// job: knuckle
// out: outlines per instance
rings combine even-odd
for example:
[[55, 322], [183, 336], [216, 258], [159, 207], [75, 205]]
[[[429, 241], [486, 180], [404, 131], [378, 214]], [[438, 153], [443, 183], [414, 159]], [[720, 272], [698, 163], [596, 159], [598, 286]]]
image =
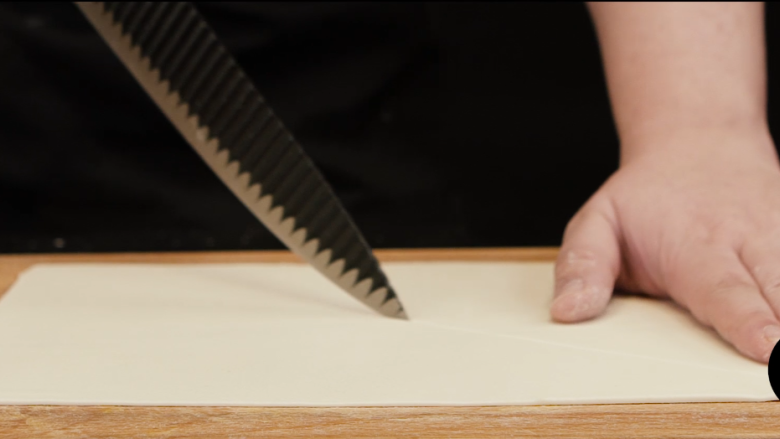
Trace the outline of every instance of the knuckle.
[[739, 273], [731, 271], [733, 272], [727, 272], [721, 275], [719, 279], [712, 285], [710, 294], [716, 296], [736, 293], [735, 290], [750, 287], [749, 280], [745, 278], [745, 276]]
[[569, 220], [564, 230], [564, 240], [568, 237], [585, 221], [594, 214], [594, 209], [592, 201], [589, 201], [577, 211], [573, 217]]
[[577, 227], [581, 220], [582, 212], [578, 212], [575, 216], [570, 219], [566, 225], [563, 235], [563, 241], [565, 242], [571, 238], [572, 234]]

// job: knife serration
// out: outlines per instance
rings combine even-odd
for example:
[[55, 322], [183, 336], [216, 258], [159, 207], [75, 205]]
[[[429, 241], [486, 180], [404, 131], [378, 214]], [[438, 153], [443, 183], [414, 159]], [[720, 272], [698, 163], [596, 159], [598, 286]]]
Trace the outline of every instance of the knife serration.
[[354, 297], [382, 314], [406, 319], [404, 309], [370, 248], [323, 177], [191, 3], [187, 2], [76, 2], [86, 17], [181, 134], [216, 174], [258, 219], [289, 248]]

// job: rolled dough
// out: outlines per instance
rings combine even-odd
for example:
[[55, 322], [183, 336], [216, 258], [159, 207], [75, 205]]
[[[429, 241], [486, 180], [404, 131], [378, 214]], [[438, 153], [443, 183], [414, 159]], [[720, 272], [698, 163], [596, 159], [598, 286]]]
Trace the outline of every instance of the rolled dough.
[[743, 357], [671, 303], [639, 297], [616, 297], [604, 317], [581, 325], [552, 324], [547, 314], [552, 291], [552, 265], [548, 263], [385, 263], [383, 264], [412, 320], [402, 321], [381, 317], [335, 287], [308, 266], [297, 264], [223, 264], [167, 265], [61, 264], [36, 266], [25, 272], [0, 302], [0, 404], [215, 405], [294, 406], [466, 405], [755, 401], [775, 399], [764, 366]]

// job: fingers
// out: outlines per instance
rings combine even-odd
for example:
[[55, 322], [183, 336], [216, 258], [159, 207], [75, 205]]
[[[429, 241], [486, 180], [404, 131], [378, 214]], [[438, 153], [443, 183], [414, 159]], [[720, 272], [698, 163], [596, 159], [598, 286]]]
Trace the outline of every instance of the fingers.
[[734, 251], [727, 247], [716, 249], [701, 247], [692, 258], [687, 258], [684, 266], [681, 271], [680, 281], [670, 286], [670, 294], [686, 306], [703, 323], [712, 327], [726, 340], [747, 356], [761, 362], [767, 362], [772, 349], [780, 336], [780, 323], [750, 274]]
[[740, 254], [741, 259], [761, 290], [764, 297], [771, 307], [777, 316], [780, 316], [780, 243], [769, 236], [765, 236], [762, 240], [750, 243], [744, 246]]
[[554, 299], [551, 308], [551, 314], [554, 320], [562, 322], [576, 322], [596, 317], [604, 311], [610, 299], [620, 267], [620, 253], [617, 232], [610, 218], [612, 209], [605, 203], [604, 205], [585, 208], [569, 223], [565, 232], [562, 247], [556, 262]]

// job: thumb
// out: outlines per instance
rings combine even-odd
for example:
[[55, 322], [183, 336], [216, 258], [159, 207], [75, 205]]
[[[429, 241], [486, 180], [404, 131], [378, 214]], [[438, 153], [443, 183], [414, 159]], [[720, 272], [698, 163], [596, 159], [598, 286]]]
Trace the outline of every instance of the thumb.
[[567, 224], [561, 249], [556, 262], [555, 273], [555, 291], [551, 309], [553, 319], [560, 322], [577, 322], [593, 318], [599, 315], [605, 310], [613, 291], [615, 283], [620, 271], [620, 257], [619, 234], [614, 212], [609, 202], [589, 203]]

